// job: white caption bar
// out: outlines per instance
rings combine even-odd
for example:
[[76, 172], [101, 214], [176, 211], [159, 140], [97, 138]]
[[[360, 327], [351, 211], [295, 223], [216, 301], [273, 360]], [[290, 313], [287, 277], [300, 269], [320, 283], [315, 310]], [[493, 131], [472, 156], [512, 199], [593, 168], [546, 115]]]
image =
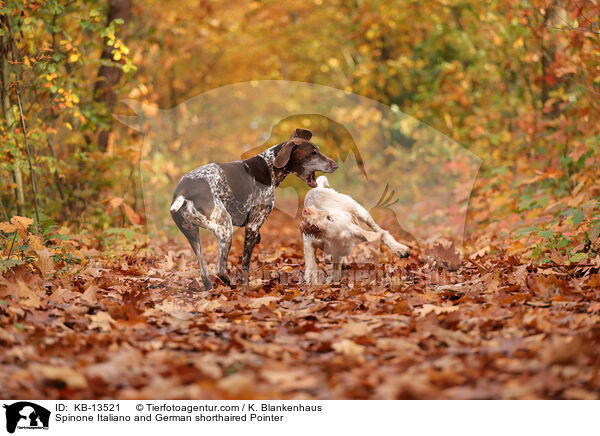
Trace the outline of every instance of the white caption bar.
[[547, 435], [584, 434], [596, 429], [598, 402], [592, 401], [295, 401], [163, 401], [150, 400], [130, 401], [0, 401], [5, 406], [0, 419], [0, 434], [35, 435], [42, 430], [39, 436], [52, 434], [86, 436], [114, 434], [143, 431], [147, 434], [162, 434], [166, 431], [179, 431], [185, 434], [239, 433], [246, 435], [299, 435], [342, 434], [346, 435], [393, 434], [410, 435], [435, 434], [467, 436], [472, 435], [542, 434]]

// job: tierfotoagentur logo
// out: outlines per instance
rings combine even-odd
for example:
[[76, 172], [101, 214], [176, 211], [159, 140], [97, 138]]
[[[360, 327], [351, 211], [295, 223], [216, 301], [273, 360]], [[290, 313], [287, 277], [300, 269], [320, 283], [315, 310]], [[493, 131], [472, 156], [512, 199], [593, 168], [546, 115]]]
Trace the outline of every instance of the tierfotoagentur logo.
[[16, 429], [23, 430], [48, 429], [50, 416], [51, 412], [45, 408], [34, 403], [25, 401], [21, 401], [8, 405], [4, 405], [6, 418], [6, 429], [10, 434], [14, 433]]

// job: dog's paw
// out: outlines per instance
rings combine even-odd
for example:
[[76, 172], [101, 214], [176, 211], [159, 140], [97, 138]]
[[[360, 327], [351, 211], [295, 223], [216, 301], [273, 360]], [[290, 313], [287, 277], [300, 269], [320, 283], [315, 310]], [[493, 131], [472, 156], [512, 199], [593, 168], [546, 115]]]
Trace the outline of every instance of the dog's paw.
[[314, 286], [319, 285], [321, 284], [319, 278], [319, 272], [317, 271], [306, 271], [304, 276], [305, 282], [308, 286]]
[[218, 279], [223, 282], [223, 284], [229, 287], [231, 286], [232, 282], [228, 274], [226, 273], [220, 273], [222, 274], [217, 274]]
[[398, 243], [398, 244], [393, 247], [390, 247], [391, 250], [393, 254], [401, 258], [405, 258], [409, 257], [411, 251], [409, 247], [403, 245]]

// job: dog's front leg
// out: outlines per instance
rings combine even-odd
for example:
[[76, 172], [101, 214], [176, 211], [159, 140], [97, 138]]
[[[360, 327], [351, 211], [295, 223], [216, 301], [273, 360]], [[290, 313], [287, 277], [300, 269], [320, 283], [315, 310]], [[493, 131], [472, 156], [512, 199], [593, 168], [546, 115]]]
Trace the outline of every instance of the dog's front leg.
[[249, 226], [247, 226], [245, 230], [245, 237], [243, 254], [242, 259], [242, 267], [243, 275], [242, 280], [246, 283], [249, 279], [249, 272], [252, 252], [256, 244], [260, 242], [260, 234], [259, 229], [255, 229]]
[[319, 270], [318, 265], [316, 261], [316, 249], [311, 240], [307, 236], [303, 235], [303, 243], [305, 266], [305, 281], [310, 285], [314, 285], [319, 284]]

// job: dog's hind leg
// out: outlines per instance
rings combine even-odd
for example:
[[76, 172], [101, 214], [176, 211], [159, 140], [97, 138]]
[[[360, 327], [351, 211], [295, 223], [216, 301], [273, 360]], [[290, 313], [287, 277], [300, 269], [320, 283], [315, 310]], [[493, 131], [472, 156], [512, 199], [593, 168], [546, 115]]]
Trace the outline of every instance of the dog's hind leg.
[[206, 291], [212, 289], [212, 285], [209, 274], [204, 261], [202, 249], [199, 237], [199, 229], [196, 229], [196, 234], [195, 238], [188, 239], [197, 258], [198, 263], [201, 271], [201, 276]]
[[353, 209], [352, 213], [356, 218], [381, 235], [381, 240], [395, 255], [403, 258], [409, 256], [410, 252], [410, 248], [396, 241], [390, 233], [379, 226], [373, 219], [366, 209], [357, 203]]
[[228, 260], [228, 256], [231, 246], [233, 232], [233, 228], [231, 227], [228, 233], [218, 240], [218, 249], [219, 255], [217, 265], [217, 275], [226, 285], [230, 286], [231, 282], [227, 270]]
[[181, 227], [176, 219], [177, 224], [188, 241], [196, 256], [201, 273], [201, 277], [206, 291], [212, 289], [212, 285], [209, 274], [204, 261], [202, 249], [200, 241], [199, 232], [199, 227], [193, 226], [189, 226]]
[[340, 256], [333, 255], [332, 258], [333, 265], [332, 280], [333, 283], [339, 283], [342, 278], [342, 274], [343, 258], [344, 257]]
[[233, 227], [231, 217], [224, 209], [215, 209], [215, 211], [211, 217], [211, 221], [207, 223], [207, 228], [216, 236], [218, 244], [217, 276], [228, 286], [231, 286], [231, 281], [227, 271], [228, 261], [228, 256], [231, 246], [233, 234]]

